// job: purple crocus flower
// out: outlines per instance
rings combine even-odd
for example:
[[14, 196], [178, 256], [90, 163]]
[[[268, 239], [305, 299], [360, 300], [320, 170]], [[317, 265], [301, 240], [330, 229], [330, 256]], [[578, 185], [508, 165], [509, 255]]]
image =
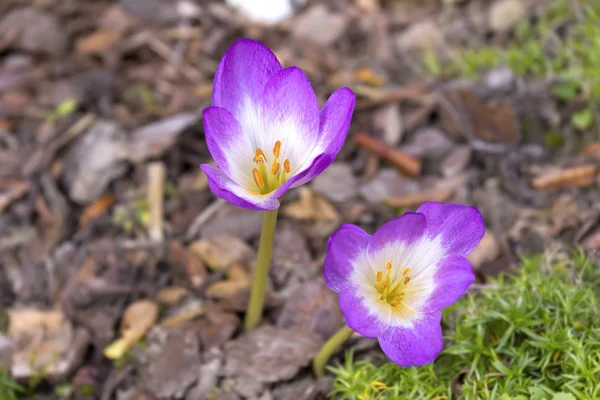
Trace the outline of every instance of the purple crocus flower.
[[434, 360], [442, 349], [441, 310], [457, 301], [466, 291], [475, 278], [472, 268], [466, 257], [476, 246], [484, 235], [485, 228], [482, 216], [476, 208], [468, 206], [430, 202], [424, 204], [415, 212], [408, 212], [384, 225], [372, 236], [355, 225], [344, 225], [330, 237], [323, 272], [324, 280], [329, 288], [339, 293], [339, 304], [349, 327], [365, 337], [377, 338], [384, 353], [394, 362], [405, 367], [426, 364]]
[[204, 164], [200, 166], [208, 178], [210, 187], [214, 194], [240, 207], [262, 210], [273, 210], [279, 207], [279, 199], [290, 187], [296, 187], [310, 181], [330, 165], [344, 142], [349, 127], [356, 97], [350, 89], [342, 88], [334, 92], [321, 110], [316, 96], [307, 78], [298, 67], [282, 68], [275, 55], [263, 44], [244, 38], [234, 43], [227, 51], [219, 65], [214, 78], [212, 106], [203, 111], [205, 134], [208, 147], [218, 167]]

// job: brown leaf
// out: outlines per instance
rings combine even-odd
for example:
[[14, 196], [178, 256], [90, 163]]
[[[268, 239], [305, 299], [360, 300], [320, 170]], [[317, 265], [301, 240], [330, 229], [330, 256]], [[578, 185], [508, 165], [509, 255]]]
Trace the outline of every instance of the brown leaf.
[[376, 73], [371, 69], [367, 67], [364, 67], [357, 70], [355, 74], [356, 80], [362, 83], [366, 84], [370, 86], [379, 87], [383, 86], [385, 83], [385, 78], [381, 76]]
[[242, 292], [250, 288], [251, 280], [249, 275], [241, 265], [234, 265], [229, 268], [227, 281], [221, 281], [211, 284], [206, 290], [205, 294], [209, 297], [217, 299], [226, 299], [237, 296]]
[[253, 249], [244, 242], [236, 237], [225, 234], [216, 234], [206, 238], [195, 242], [189, 246], [190, 251], [201, 258], [210, 269], [219, 270], [225, 269], [236, 263], [252, 260], [255, 255]]
[[580, 166], [562, 169], [563, 170], [551, 171], [546, 173], [533, 179], [532, 185], [535, 189], [542, 190], [555, 190], [567, 187], [588, 187], [592, 185], [594, 177], [598, 170], [598, 166], [589, 164]]
[[593, 143], [588, 143], [585, 147], [583, 152], [583, 156], [588, 157], [600, 157], [600, 142], [591, 142]]
[[334, 207], [324, 198], [316, 194], [306, 187], [300, 187], [299, 190], [300, 200], [289, 204], [282, 208], [282, 212], [286, 215], [298, 220], [305, 221], [338, 221], [339, 217]]
[[10, 321], [8, 332], [8, 337], [15, 343], [16, 347], [12, 357], [11, 374], [15, 379], [29, 379], [35, 376], [48, 377], [56, 379], [61, 379], [72, 372], [81, 361], [89, 340], [89, 334], [83, 328], [75, 329], [67, 319], [61, 310], [57, 309], [42, 310], [33, 308], [16, 308], [8, 310]]
[[134, 343], [143, 337], [146, 333], [155, 323], [158, 317], [158, 308], [157, 304], [149, 300], [139, 300], [129, 305], [123, 315], [120, 328], [121, 337], [104, 349], [104, 355], [110, 359], [120, 359]]
[[117, 199], [113, 193], [105, 193], [91, 204], [84, 209], [81, 215], [78, 228], [78, 231], [85, 229], [90, 222], [96, 219], [106, 212], [111, 206], [115, 204]]
[[118, 31], [104, 30], [100, 30], [77, 40], [76, 45], [76, 52], [83, 55], [92, 54], [100, 54], [109, 50], [121, 39], [122, 33]]
[[498, 101], [494, 102], [485, 100], [466, 88], [459, 88], [446, 93], [447, 101], [440, 102], [442, 126], [447, 133], [455, 138], [462, 136], [464, 132], [469, 139], [477, 138], [489, 143], [515, 145], [520, 139], [521, 134], [518, 120], [514, 107], [507, 103]]

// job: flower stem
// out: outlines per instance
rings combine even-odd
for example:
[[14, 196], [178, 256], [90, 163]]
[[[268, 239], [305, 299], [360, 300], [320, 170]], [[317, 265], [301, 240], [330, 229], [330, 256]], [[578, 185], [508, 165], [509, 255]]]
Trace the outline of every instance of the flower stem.
[[264, 212], [257, 259], [252, 284], [250, 298], [247, 308], [244, 324], [244, 328], [247, 332], [253, 330], [259, 323], [262, 315], [265, 297], [265, 291], [269, 270], [272, 250], [277, 219], [278, 209]]
[[313, 371], [316, 377], [320, 378], [324, 375], [325, 365], [331, 357], [353, 333], [354, 331], [346, 325], [345, 325], [332, 336], [321, 348], [313, 361]]

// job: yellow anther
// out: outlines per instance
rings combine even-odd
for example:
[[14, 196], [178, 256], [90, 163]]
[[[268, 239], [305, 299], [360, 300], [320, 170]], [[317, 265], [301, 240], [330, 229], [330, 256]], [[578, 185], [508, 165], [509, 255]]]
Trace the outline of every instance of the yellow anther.
[[275, 162], [272, 167], [271, 173], [276, 176], [280, 169], [280, 163], [276, 162]]
[[289, 173], [291, 171], [291, 167], [289, 159], [286, 159], [284, 162], [284, 169], [286, 173]]
[[256, 154], [253, 160], [255, 163], [262, 162], [266, 162], [266, 159], [263, 151], [259, 148], [256, 149]]
[[264, 181], [258, 169], [254, 168], [252, 172], [253, 172], [254, 181], [261, 191], [265, 186]]
[[403, 283], [404, 281], [404, 285], [407, 285], [410, 281], [411, 278], [407, 276], [406, 278], [405, 276]]
[[391, 270], [392, 266], [391, 262], [389, 262], [386, 264], [386, 268], [389, 272]]
[[405, 268], [402, 273], [402, 276], [406, 276], [410, 269], [409, 268]]
[[382, 277], [383, 275], [381, 271], [377, 272], [377, 282], [381, 282], [382, 281]]
[[402, 296], [399, 296], [395, 298], [394, 301], [398, 303], [399, 302], [401, 302], [403, 298]]
[[279, 157], [280, 153], [281, 145], [281, 141], [278, 140], [275, 144], [273, 149], [273, 153], [276, 159]]

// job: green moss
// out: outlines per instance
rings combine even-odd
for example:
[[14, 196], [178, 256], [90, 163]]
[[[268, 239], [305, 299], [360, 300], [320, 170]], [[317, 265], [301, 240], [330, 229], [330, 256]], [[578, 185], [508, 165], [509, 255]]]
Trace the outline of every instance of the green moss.
[[345, 399], [529, 399], [533, 400], [570, 399], [569, 394], [580, 400], [600, 398], [600, 333], [598, 303], [600, 292], [600, 277], [598, 266], [590, 263], [580, 253], [571, 259], [543, 256], [525, 259], [518, 274], [499, 277], [479, 293], [467, 296], [445, 311], [443, 320], [446, 348], [433, 364], [420, 367], [404, 368], [388, 363], [378, 366], [366, 361], [355, 361], [350, 355], [344, 364], [331, 369], [335, 376], [333, 397]]
[[[478, 78], [481, 72], [505, 63], [517, 76], [543, 79], [548, 78], [556, 78], [554, 92], [557, 98], [563, 101], [573, 100], [577, 96], [581, 96], [590, 102], [590, 110], [595, 110], [595, 105], [600, 99], [600, 16], [600, 0], [553, 0], [537, 22], [523, 21], [517, 27], [509, 43], [505, 46], [489, 46], [476, 49], [458, 50], [449, 62], [443, 63], [430, 51], [425, 54], [423, 63], [426, 70], [431, 74], [441, 76], [458, 75], [469, 78]], [[590, 129], [594, 121], [589, 119], [593, 114], [589, 113], [572, 121], [575, 127], [581, 130], [580, 119], [584, 118], [586, 123], [584, 130]]]
[[21, 398], [25, 391], [23, 387], [22, 387], [13, 380], [7, 372], [0, 368], [0, 400], [16, 400]]

